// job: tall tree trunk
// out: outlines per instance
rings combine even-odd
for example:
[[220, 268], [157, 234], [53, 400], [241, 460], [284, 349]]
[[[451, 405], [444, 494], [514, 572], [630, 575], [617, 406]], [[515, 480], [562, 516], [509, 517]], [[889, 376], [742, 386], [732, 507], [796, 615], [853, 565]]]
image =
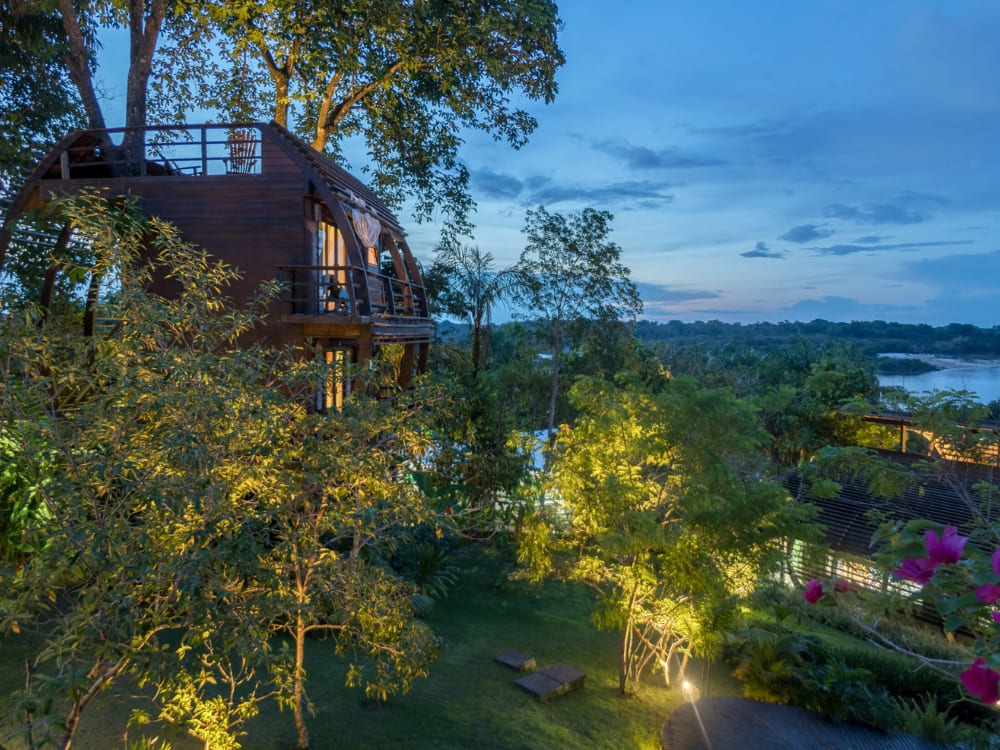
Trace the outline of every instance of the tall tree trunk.
[[[147, 106], [148, 84], [152, 69], [152, 61], [158, 38], [166, 13], [166, 0], [151, 0], [147, 13], [146, 0], [129, 0], [130, 62], [127, 81], [125, 124], [127, 128], [145, 129], [147, 122]], [[140, 165], [144, 158], [144, 148], [145, 134], [143, 130], [126, 131], [122, 146], [130, 173], [138, 173]]]
[[562, 343], [560, 338], [553, 349], [552, 364], [551, 387], [547, 440], [551, 443], [554, 432], [555, 413], [558, 393], [559, 377], [559, 368], [561, 356]]
[[87, 118], [89, 128], [102, 130], [106, 127], [104, 117], [93, 84], [90, 68], [90, 54], [85, 42], [76, 11], [71, 0], [59, 0], [58, 5], [64, 30], [66, 34], [70, 50], [65, 59], [71, 79], [78, 90]]
[[619, 689], [621, 694], [627, 695], [627, 668], [628, 654], [631, 648], [630, 637], [631, 639], [631, 618], [628, 617], [622, 638], [619, 659]]
[[305, 693], [304, 686], [305, 678], [304, 655], [306, 632], [305, 620], [300, 613], [296, 616], [295, 635], [295, 664], [293, 680], [293, 713], [298, 738], [296, 748], [300, 750], [306, 750], [309, 746], [309, 739], [305, 716]]
[[269, 75], [275, 88], [275, 108], [273, 118], [280, 126], [288, 128], [288, 114], [290, 106], [289, 93], [291, 77], [297, 60], [298, 42], [293, 42], [283, 62], [279, 63], [265, 43], [261, 42], [258, 47]]
[[290, 105], [288, 96], [289, 92], [289, 85], [287, 76], [281, 76], [275, 79], [276, 102], [274, 114], [274, 120], [281, 126], [287, 128], [288, 122], [288, 114]]
[[[153, 56], [167, 8], [167, 0], [151, 0], [147, 14], [146, 0], [129, 0], [130, 62], [127, 78], [126, 109], [125, 127], [145, 127], [146, 119], [148, 82], [151, 74]], [[58, 0], [58, 6], [70, 50], [65, 61], [82, 101], [90, 129], [105, 130], [107, 125], [94, 88], [90, 65], [90, 54], [72, 0]], [[127, 155], [126, 161], [134, 168], [142, 157], [143, 133], [127, 133], [123, 143], [123, 153]], [[107, 150], [115, 172], [122, 172], [120, 158], [113, 156], [111, 140], [106, 138], [102, 146]]]
[[[620, 690], [623, 695], [628, 694], [631, 680], [631, 668], [630, 664], [632, 660], [633, 644], [634, 619], [633, 615], [638, 595], [638, 586], [633, 580], [626, 605], [627, 610], [620, 656], [619, 683]], [[634, 555], [630, 567], [634, 569], [636, 560]]]
[[472, 338], [472, 353], [471, 351], [473, 370], [472, 375], [475, 380], [480, 370], [480, 363], [482, 356], [481, 352], [482, 344], [482, 325], [481, 318], [475, 318], [473, 321]]

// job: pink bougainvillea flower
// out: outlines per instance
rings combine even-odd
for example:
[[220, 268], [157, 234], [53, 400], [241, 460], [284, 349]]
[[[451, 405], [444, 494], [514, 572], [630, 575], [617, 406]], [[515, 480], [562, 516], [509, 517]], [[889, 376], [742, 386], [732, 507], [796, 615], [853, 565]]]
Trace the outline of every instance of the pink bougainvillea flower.
[[803, 593], [804, 598], [811, 604], [816, 604], [818, 600], [822, 597], [823, 593], [822, 585], [813, 577], [808, 583]]
[[996, 623], [1000, 624], [1000, 612], [996, 611], [992, 611], [991, 614], [993, 622]]
[[921, 585], [928, 583], [932, 578], [937, 565], [933, 563], [927, 558], [910, 558], [902, 560], [899, 568], [894, 571], [895, 577], [911, 580]]
[[980, 601], [989, 604], [993, 604], [1000, 600], [1000, 585], [996, 584], [987, 584], [978, 588], [976, 592], [976, 598]]
[[850, 587], [850, 583], [847, 579], [839, 578], [836, 584], [836, 591], [843, 593], [849, 591]]
[[925, 545], [928, 552], [928, 559], [935, 565], [959, 562], [967, 537], [958, 536], [955, 528], [947, 524], [940, 538], [934, 530], [927, 530], [925, 534]]
[[[976, 597], [978, 600], [988, 604], [993, 604], [1000, 600], [1000, 584], [993, 583], [984, 585], [978, 588], [976, 592]], [[997, 575], [1000, 576], [1000, 549], [997, 549], [992, 556], [992, 566]], [[994, 622], [997, 622], [996, 615], [999, 613], [994, 613]]]
[[998, 691], [1000, 684], [1000, 674], [986, 666], [984, 658], [977, 658], [970, 668], [961, 674], [961, 682], [968, 692], [978, 697], [985, 703], [996, 703], [1000, 698]]

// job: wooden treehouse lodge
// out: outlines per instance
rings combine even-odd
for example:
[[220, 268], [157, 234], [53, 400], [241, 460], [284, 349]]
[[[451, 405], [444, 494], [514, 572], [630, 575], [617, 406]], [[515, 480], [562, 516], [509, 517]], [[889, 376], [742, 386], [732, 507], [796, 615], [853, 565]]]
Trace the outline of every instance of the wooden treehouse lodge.
[[[248, 302], [264, 281], [278, 279], [284, 291], [258, 336], [275, 347], [311, 341], [328, 364], [364, 363], [392, 344], [399, 359], [398, 380], [405, 387], [413, 373], [424, 370], [434, 331], [419, 270], [396, 217], [369, 188], [275, 122], [74, 132], [66, 136], [43, 158], [12, 199], [0, 231], [0, 272], [12, 242], [40, 242], [24, 220], [28, 212], [44, 207], [54, 198], [96, 188], [108, 197], [135, 196], [142, 211], [176, 225], [184, 237], [242, 272], [243, 278], [228, 291], [237, 303]], [[335, 407], [350, 385], [344, 380], [319, 397], [319, 408]], [[65, 230], [35, 255], [44, 259], [58, 254], [68, 234]], [[94, 311], [89, 304], [84, 316], [84, 333], [94, 332]], [[171, 292], [164, 279], [156, 279], [150, 291], [165, 295]], [[47, 307], [51, 272], [42, 287], [41, 302]]]

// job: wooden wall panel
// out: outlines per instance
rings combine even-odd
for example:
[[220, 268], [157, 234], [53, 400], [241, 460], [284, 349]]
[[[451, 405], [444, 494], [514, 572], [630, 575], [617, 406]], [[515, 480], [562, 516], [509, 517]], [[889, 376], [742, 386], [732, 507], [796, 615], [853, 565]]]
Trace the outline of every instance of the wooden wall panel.
[[[314, 225], [311, 206], [323, 195], [341, 195], [348, 189], [375, 202], [370, 206], [387, 225], [399, 228], [389, 210], [363, 185], [276, 125], [260, 127], [260, 172], [255, 174], [159, 175], [125, 178], [59, 179], [57, 175], [34, 181], [42, 200], [98, 186], [110, 196], [137, 195], [142, 210], [179, 226], [185, 240], [200, 246], [219, 259], [240, 269], [243, 277], [225, 293], [242, 305], [254, 295], [262, 282], [275, 280], [278, 266], [311, 265]], [[363, 319], [358, 317], [307, 322], [294, 317], [276, 302], [266, 325], [250, 338], [262, 338], [271, 345], [300, 344], [309, 336], [357, 342], [359, 359], [369, 356], [366, 347], [391, 342], [406, 343], [408, 347], [433, 339], [433, 324], [426, 318]], [[393, 256], [400, 276], [417, 272], [404, 241]], [[166, 295], [177, 293], [162, 277], [155, 282], [152, 291]], [[332, 208], [332, 214], [347, 222], [339, 203]], [[422, 364], [426, 361], [426, 345], [419, 350]], [[353, 231], [344, 226], [346, 238], [353, 241]]]

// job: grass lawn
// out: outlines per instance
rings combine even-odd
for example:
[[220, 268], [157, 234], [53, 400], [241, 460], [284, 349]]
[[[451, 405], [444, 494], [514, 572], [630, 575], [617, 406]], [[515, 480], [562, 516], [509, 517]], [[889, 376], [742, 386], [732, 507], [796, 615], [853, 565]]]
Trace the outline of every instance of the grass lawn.
[[[440, 658], [431, 666], [429, 678], [418, 681], [408, 695], [394, 697], [383, 707], [365, 706], [361, 691], [344, 688], [345, 667], [323, 640], [309, 643], [309, 693], [317, 709], [309, 724], [312, 748], [481, 748], [514, 749], [659, 748], [659, 730], [670, 711], [684, 700], [679, 689], [666, 689], [661, 674], [649, 675], [639, 695], [625, 698], [618, 693], [617, 634], [597, 631], [589, 622], [592, 594], [583, 587], [551, 583], [539, 588], [503, 580], [500, 561], [486, 549], [468, 549], [461, 557], [462, 577], [446, 599], [436, 605], [427, 621], [444, 642]], [[494, 661], [499, 654], [514, 649], [534, 656], [539, 668], [561, 661], [587, 673], [584, 689], [544, 702], [513, 684], [522, 675]], [[108, 691], [83, 716], [74, 747], [105, 750], [124, 749], [123, 732], [130, 708], [143, 699], [121, 688]], [[262, 714], [249, 722], [242, 745], [249, 750], [290, 750], [296, 741], [292, 716], [271, 702], [262, 706]], [[22, 685], [26, 643], [0, 642], [0, 686], [6, 692]], [[740, 687], [723, 666], [712, 671], [712, 689], [701, 688], [702, 694], [740, 694]], [[176, 750], [201, 748], [198, 742], [158, 728], [146, 728], [147, 735], [169, 738]], [[128, 730], [131, 741], [141, 735], [136, 727]]]

